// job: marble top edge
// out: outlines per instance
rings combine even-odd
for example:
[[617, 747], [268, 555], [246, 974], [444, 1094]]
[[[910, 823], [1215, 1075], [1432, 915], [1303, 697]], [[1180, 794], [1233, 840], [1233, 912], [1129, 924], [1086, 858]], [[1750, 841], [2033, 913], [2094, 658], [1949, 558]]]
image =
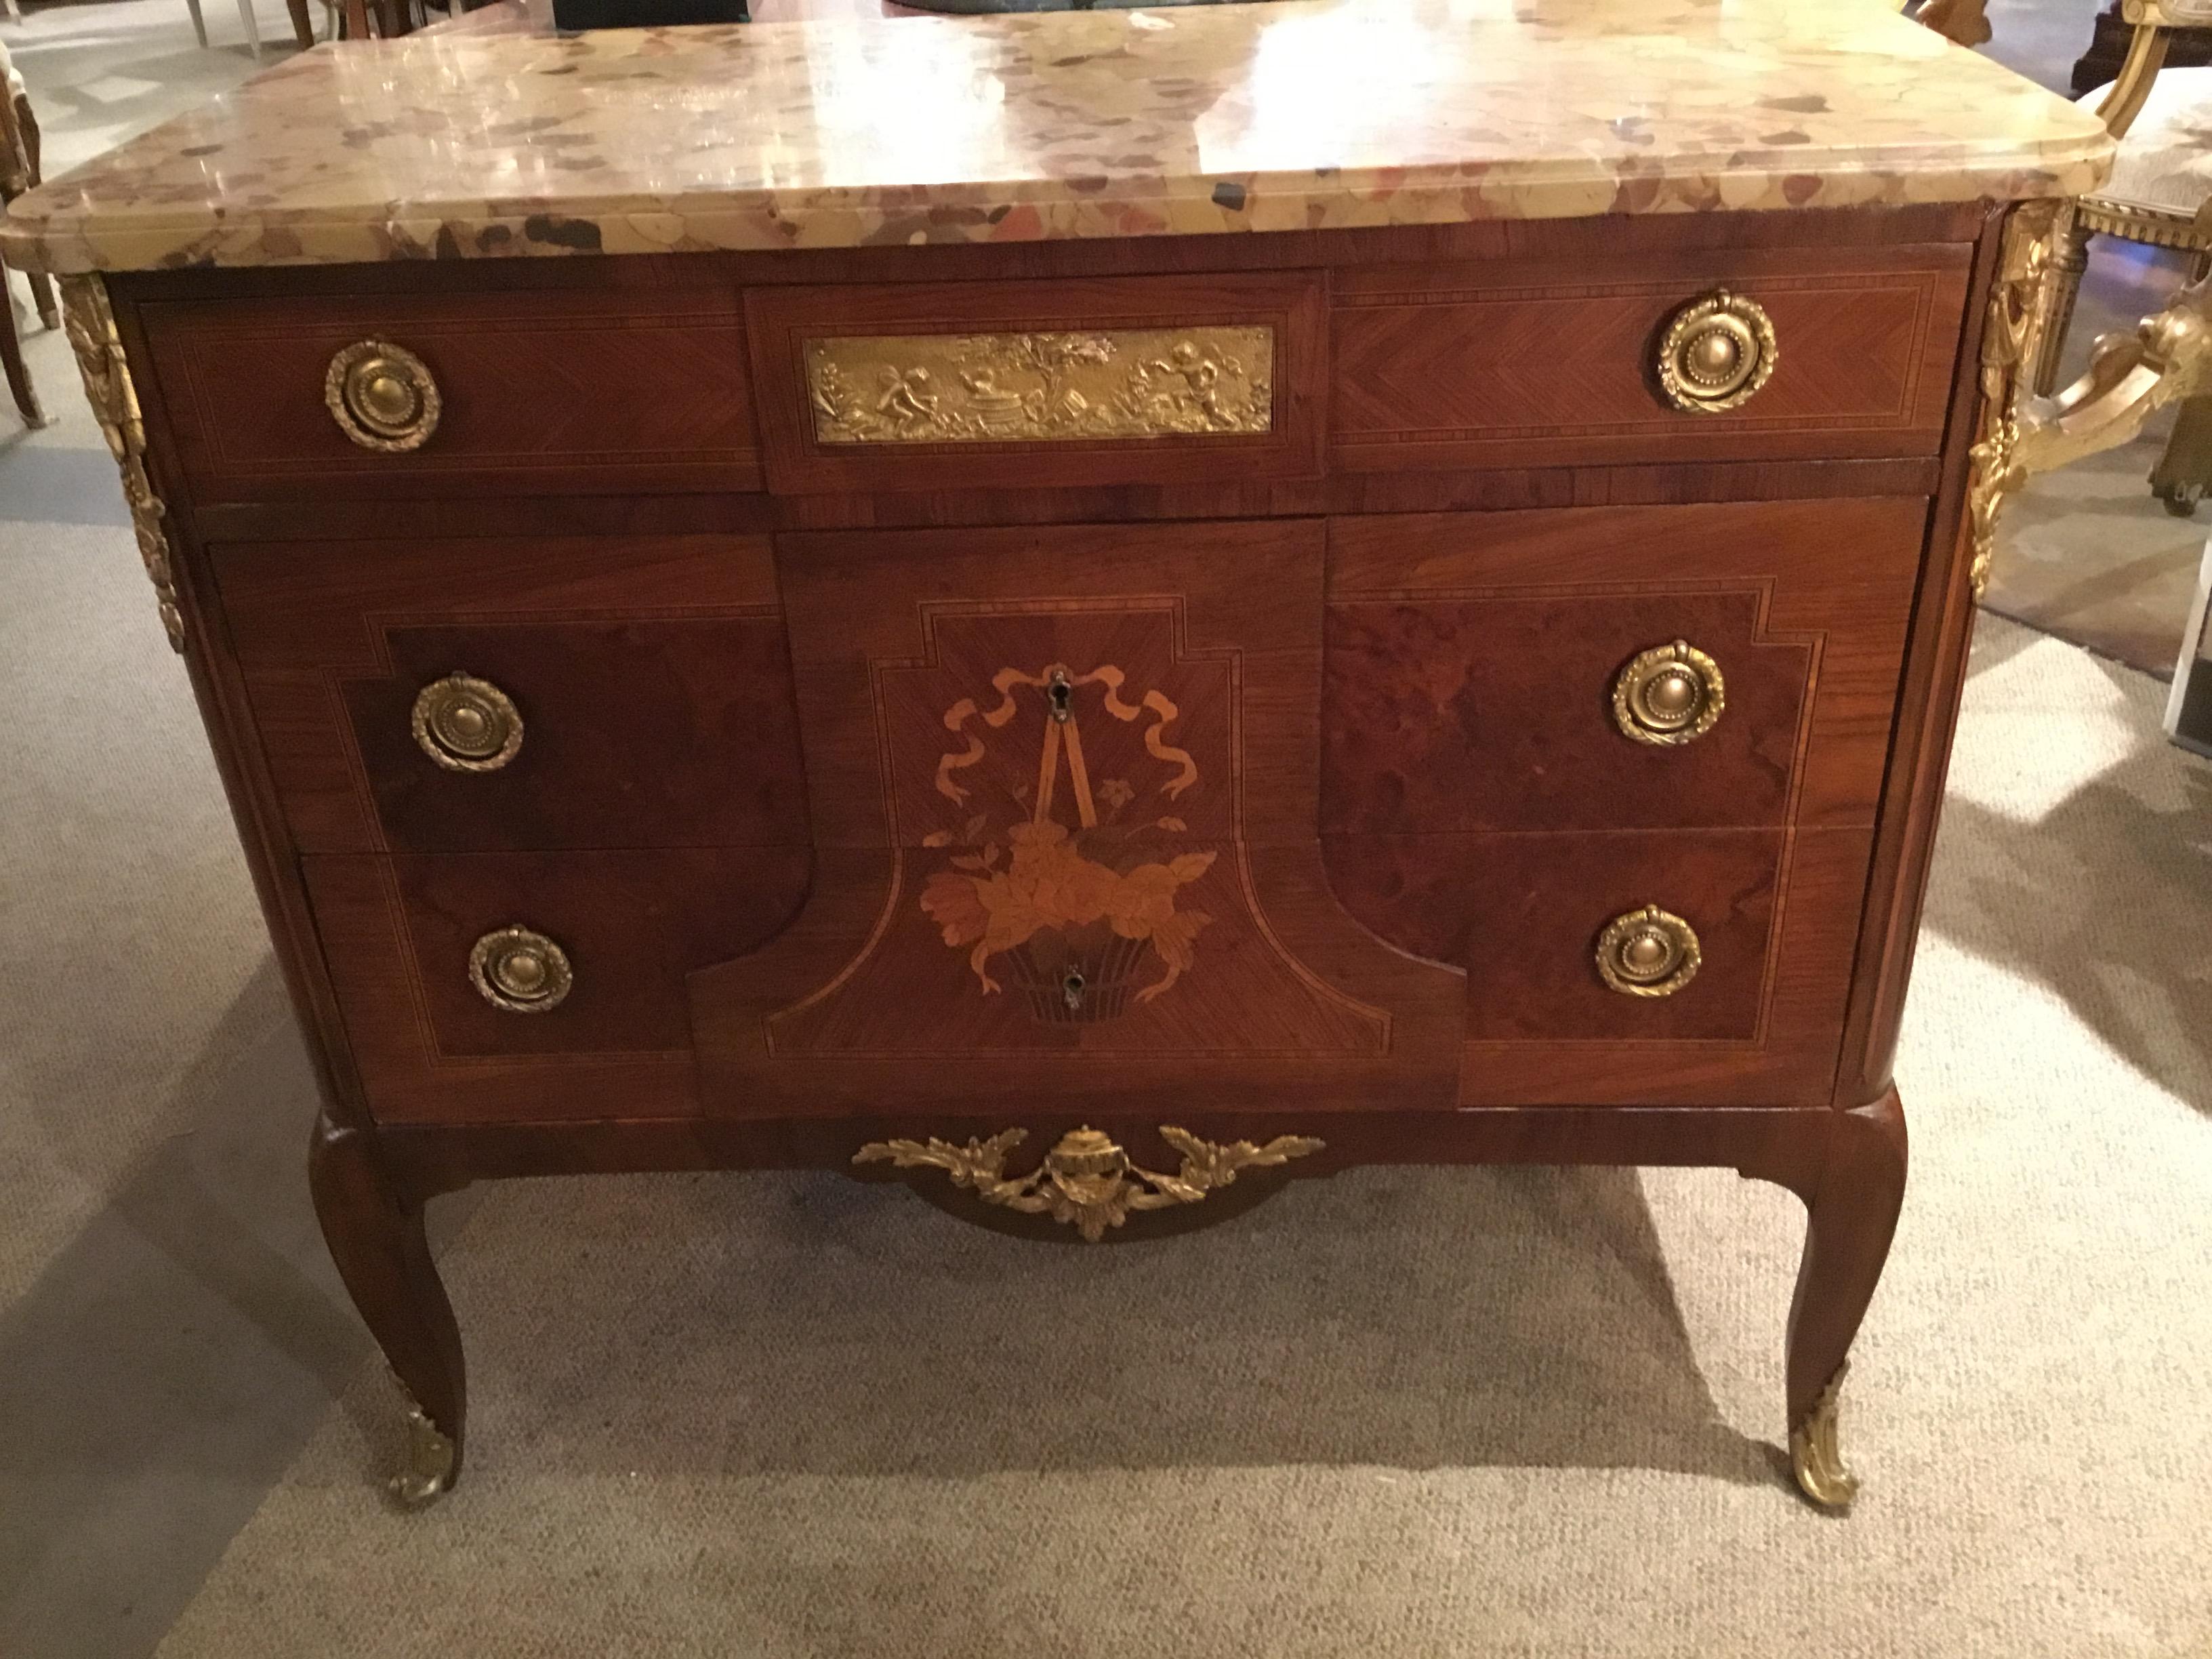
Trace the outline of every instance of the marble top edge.
[[513, 26], [315, 49], [18, 200], [0, 232], [9, 263], [54, 272], [595, 252], [627, 253], [1272, 231], [1599, 215], [1916, 204], [2080, 194], [2102, 180], [2112, 147], [2094, 116], [1867, 0], [1290, 0], [1168, 11], [810, 21], [556, 36]]

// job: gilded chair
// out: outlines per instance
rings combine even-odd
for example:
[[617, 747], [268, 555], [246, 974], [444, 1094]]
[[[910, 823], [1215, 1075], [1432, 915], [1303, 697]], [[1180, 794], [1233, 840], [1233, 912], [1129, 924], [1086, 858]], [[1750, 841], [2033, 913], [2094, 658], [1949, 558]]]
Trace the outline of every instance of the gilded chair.
[[[2085, 96], [2119, 143], [2113, 173], [2102, 190], [2081, 200], [2074, 225], [2055, 263], [2051, 317], [2033, 376], [2035, 391], [2047, 393], [2056, 383], [2066, 331], [2074, 311], [2092, 237], [2102, 234], [2192, 255], [2191, 282], [2212, 273], [2212, 67], [2162, 70], [2173, 28], [2212, 25], [2212, 0], [2124, 0], [2124, 16], [2135, 30], [2120, 73], [2110, 88]], [[2172, 437], [2150, 477], [2151, 488], [2173, 514], [2187, 517], [2212, 485], [2212, 396], [2191, 398], [2182, 404]]]
[[[0, 207], [40, 182], [39, 131], [21, 80], [4, 45], [0, 43]], [[15, 402], [25, 422], [34, 428], [45, 423], [24, 361], [4, 271], [0, 271], [0, 365]], [[46, 328], [59, 326], [58, 312], [52, 283], [46, 276], [33, 274], [27, 278], [35, 308]]]

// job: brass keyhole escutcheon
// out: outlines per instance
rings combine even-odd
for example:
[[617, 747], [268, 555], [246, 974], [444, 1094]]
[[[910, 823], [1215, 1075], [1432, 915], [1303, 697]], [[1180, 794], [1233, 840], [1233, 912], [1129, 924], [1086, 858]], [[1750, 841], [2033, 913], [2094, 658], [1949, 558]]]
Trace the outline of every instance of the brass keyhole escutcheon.
[[1778, 349], [1771, 319], [1757, 301], [1722, 290], [1692, 303], [1675, 313], [1662, 333], [1657, 351], [1656, 371], [1662, 394], [1675, 409], [1692, 413], [1719, 413], [1741, 406], [1766, 385], [1778, 364]]
[[325, 402], [340, 428], [357, 447], [381, 453], [403, 453], [420, 447], [434, 434], [442, 411], [442, 398], [428, 367], [414, 352], [388, 342], [365, 339], [335, 353], [325, 376]]
[[1669, 996], [1686, 986], [1702, 966], [1701, 947], [1695, 931], [1686, 921], [1653, 904], [1614, 918], [1600, 934], [1595, 945], [1595, 961], [1600, 975], [1609, 988], [1627, 995], [1650, 997]]
[[1081, 972], [1072, 969], [1065, 975], [1062, 987], [1063, 1000], [1071, 1012], [1079, 1012], [1083, 1006], [1086, 989], [1086, 980]]
[[1073, 710], [1073, 687], [1072, 677], [1065, 667], [1054, 666], [1047, 675], [1047, 694], [1048, 712], [1053, 720], [1064, 724], [1072, 718]]
[[519, 752], [525, 732], [522, 718], [514, 702], [497, 686], [459, 672], [425, 686], [415, 700], [410, 725], [416, 744], [434, 763], [446, 769], [465, 772], [489, 772], [505, 767]]
[[554, 1009], [567, 997], [574, 981], [569, 959], [559, 945], [541, 933], [520, 926], [510, 926], [484, 935], [472, 947], [469, 962], [470, 976], [477, 991], [495, 1008], [513, 1013], [540, 1013]]
[[1624, 665], [1614, 679], [1611, 701], [1615, 722], [1623, 734], [1638, 742], [1670, 746], [1691, 743], [1711, 730], [1725, 709], [1725, 679], [1715, 659], [1680, 639], [1643, 651]]

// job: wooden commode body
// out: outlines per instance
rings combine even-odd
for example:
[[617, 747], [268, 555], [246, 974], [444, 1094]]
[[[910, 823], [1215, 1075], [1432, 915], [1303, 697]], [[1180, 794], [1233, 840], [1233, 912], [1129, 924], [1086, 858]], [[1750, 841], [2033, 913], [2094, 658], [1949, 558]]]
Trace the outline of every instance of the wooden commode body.
[[628, 1170], [818, 1166], [900, 1176], [980, 1221], [1059, 1237], [1133, 1238], [1227, 1215], [1281, 1183], [1366, 1162], [1718, 1164], [1792, 1188], [1811, 1215], [1788, 1353], [1788, 1424], [1806, 1491], [1840, 1502], [1832, 1392], [1886, 1255], [1905, 1183], [1905, 1125], [1889, 1074], [1969, 632], [1990, 453], [2053, 209], [1962, 198], [1646, 214], [1614, 202], [1577, 214], [1208, 234], [881, 239], [891, 246], [736, 246], [541, 258], [177, 258], [65, 274], [81, 359], [116, 436], [163, 605], [206, 714], [270, 925], [329, 1091], [312, 1159], [317, 1203], [346, 1282], [420, 1410], [417, 1498], [455, 1474], [465, 1416], [459, 1341], [422, 1234], [425, 1200], [483, 1177]]

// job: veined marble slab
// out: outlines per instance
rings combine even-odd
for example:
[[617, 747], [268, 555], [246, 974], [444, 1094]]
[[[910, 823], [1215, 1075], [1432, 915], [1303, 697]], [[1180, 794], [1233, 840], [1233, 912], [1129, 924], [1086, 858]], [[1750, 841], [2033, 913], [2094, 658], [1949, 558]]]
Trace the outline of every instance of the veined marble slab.
[[315, 49], [17, 201], [0, 235], [9, 264], [58, 271], [598, 252], [628, 253], [1285, 230], [1634, 213], [1785, 209], [2076, 195], [2105, 176], [2111, 144], [2092, 116], [1869, 0], [1289, 0], [1289, 3], [953, 19], [859, 19], [554, 35], [478, 27]]

